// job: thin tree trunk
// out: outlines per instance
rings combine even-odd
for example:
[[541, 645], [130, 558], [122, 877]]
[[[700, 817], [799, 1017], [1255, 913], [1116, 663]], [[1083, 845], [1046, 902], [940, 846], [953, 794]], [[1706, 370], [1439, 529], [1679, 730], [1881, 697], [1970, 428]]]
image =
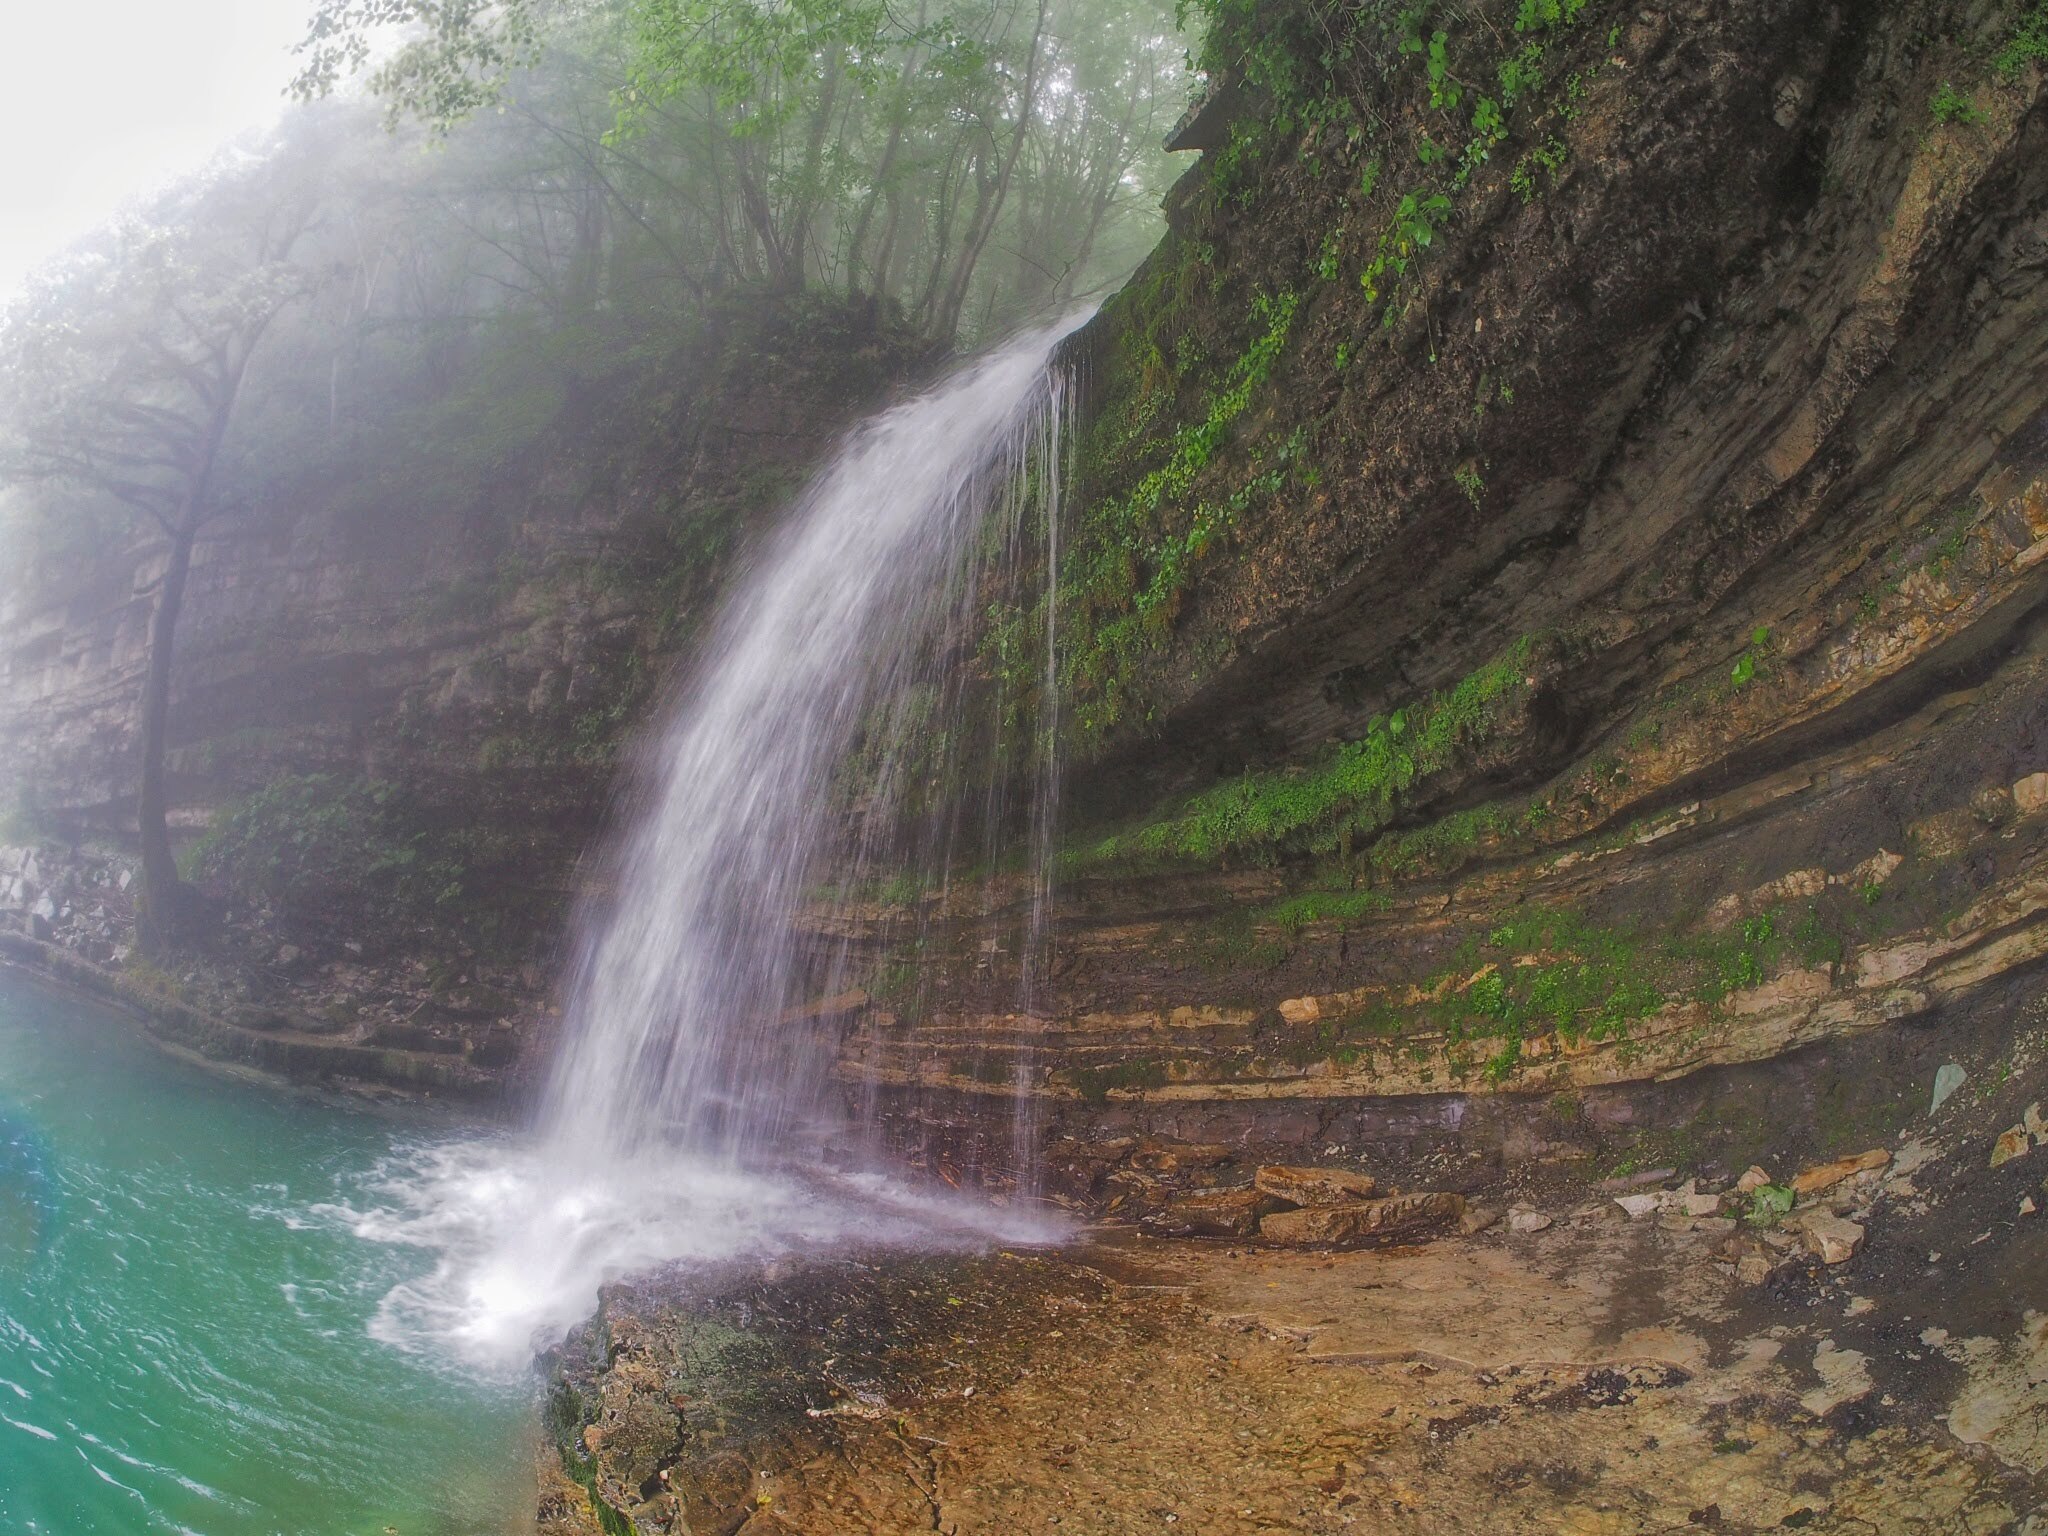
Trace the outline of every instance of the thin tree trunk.
[[142, 859], [142, 897], [137, 916], [137, 943], [145, 953], [159, 953], [189, 938], [189, 893], [180, 879], [168, 836], [165, 761], [174, 636], [185, 592], [199, 519], [188, 514], [172, 534], [170, 553], [150, 622], [146, 675], [141, 704], [141, 778], [138, 802], [138, 828]]
[[1040, 53], [1046, 30], [1048, 0], [1040, 0], [1023, 82], [1017, 124], [991, 193], [983, 196], [962, 247], [951, 286], [933, 334], [949, 341], [957, 330], [973, 273], [1005, 200], [1018, 159], [1031, 130], [1037, 104], [1040, 69]]

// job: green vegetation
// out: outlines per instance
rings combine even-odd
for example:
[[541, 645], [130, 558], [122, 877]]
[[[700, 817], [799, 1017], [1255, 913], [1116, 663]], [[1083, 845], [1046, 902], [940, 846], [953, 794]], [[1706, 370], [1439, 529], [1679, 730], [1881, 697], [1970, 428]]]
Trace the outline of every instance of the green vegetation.
[[1473, 1037], [1499, 1039], [1500, 1047], [1485, 1065], [1484, 1076], [1495, 1083], [1507, 1079], [1518, 1067], [1526, 1039], [1550, 1031], [1569, 1043], [1585, 1037], [1601, 1042], [1626, 1037], [1631, 1024], [1655, 1012], [1666, 1000], [1664, 992], [1646, 977], [1642, 944], [1623, 932], [1587, 923], [1568, 910], [1516, 917], [1494, 929], [1477, 949], [1486, 966], [1464, 987], [1462, 999], [1450, 1002], [1441, 1027], [1454, 1047]]
[[1465, 464], [1454, 471], [1453, 480], [1476, 511], [1482, 508], [1485, 489], [1485, 485], [1481, 469], [1477, 465]]
[[[1204, 564], [1272, 506], [1321, 483], [1316, 454], [1322, 421], [1314, 416], [1270, 441], [1244, 434], [1311, 316], [1330, 341], [1316, 352], [1338, 374], [1356, 367], [1365, 338], [1409, 314], [1419, 290], [1421, 260], [1452, 226], [1480, 171], [1513, 136], [1547, 117], [1548, 144], [1533, 151], [1555, 172], [1566, 155], [1559, 127], [1574, 115], [1600, 62], [1570, 73], [1561, 62], [1564, 47], [1589, 10], [1586, 0], [1515, 4], [1496, 18], [1379, 0], [1346, 9], [1261, 6], [1252, 0], [1188, 0], [1183, 13], [1205, 24], [1197, 66], [1238, 82], [1257, 108], [1236, 113], [1227, 142], [1204, 157], [1209, 204], [1248, 208], [1278, 195], [1327, 209], [1328, 223], [1310, 233], [1299, 271], [1266, 273], [1266, 291], [1230, 300], [1212, 254], [1196, 235], [1170, 242], [1106, 312], [1116, 346], [1099, 399], [1098, 421], [1081, 453], [1082, 483], [1092, 491], [1061, 572], [1063, 666], [1072, 735], [1083, 748], [1115, 729], [1148, 720], [1148, 659], [1165, 654]], [[1479, 455], [1441, 472], [1478, 509], [1486, 502], [1485, 460]], [[1214, 635], [1175, 661], [1198, 675], [1228, 650]], [[1415, 115], [1386, 110], [1388, 89], [1413, 96]], [[1488, 389], [1485, 406], [1514, 397], [1503, 380]], [[1235, 322], [1211, 327], [1201, 317], [1235, 309]]]
[[1344, 745], [1315, 769], [1256, 772], [1198, 795], [1161, 820], [1113, 836], [1071, 857], [1082, 866], [1137, 860], [1214, 860], [1239, 856], [1267, 862], [1286, 852], [1325, 854], [1349, 849], [1355, 842], [1384, 826], [1417, 783], [1443, 771], [1483, 742], [1497, 724], [1505, 706], [1520, 693], [1534, 642], [1526, 637], [1497, 660], [1423, 702], [1373, 720], [1364, 739]]
[[[1282, 476], [1278, 471], [1255, 477], [1224, 501], [1189, 500], [1197, 479], [1207, 470], [1258, 390], [1268, 380], [1290, 336], [1301, 299], [1292, 292], [1256, 297], [1252, 313], [1260, 329], [1207, 398], [1200, 418], [1179, 427], [1168, 440], [1164, 462], [1141, 475], [1126, 493], [1091, 504], [1085, 511], [1079, 542], [1083, 550], [1063, 569], [1060, 597], [1064, 617], [1087, 638], [1069, 647], [1063, 661], [1064, 680], [1075, 698], [1076, 728], [1084, 735], [1099, 734], [1120, 719], [1131, 671], [1139, 654], [1167, 636], [1193, 569], [1217, 547], [1254, 497], [1278, 490]], [[1125, 427], [1125, 445], [1140, 447], [1150, 420], [1142, 417]], [[1300, 442], [1281, 452], [1284, 465], [1300, 458]]]
[[1929, 109], [1936, 122], [1970, 125], [1979, 124], [1985, 121], [1985, 114], [1975, 106], [1969, 97], [1956, 89], [1951, 82], [1943, 80], [1930, 99]]
[[2048, 0], [2033, 0], [2016, 17], [2014, 29], [1995, 57], [1994, 68], [2006, 79], [2014, 78], [2030, 66], [2048, 67]]
[[20, 844], [29, 843], [51, 832], [50, 818], [32, 789], [22, 788], [13, 792], [0, 814], [0, 843]]
[[1133, 1058], [1099, 1067], [1073, 1067], [1067, 1073], [1070, 1083], [1087, 1103], [1099, 1104], [1105, 1102], [1112, 1090], [1146, 1090], [1164, 1086], [1169, 1079], [1166, 1064], [1153, 1058]]
[[318, 0], [301, 53], [296, 95], [321, 97], [361, 71], [394, 126], [415, 121], [459, 149], [504, 132], [528, 139], [540, 193], [564, 215], [535, 238], [553, 248], [515, 268], [521, 289], [552, 280], [586, 300], [628, 266], [667, 268], [691, 305], [734, 285], [877, 299], [927, 336], [948, 342], [964, 328], [1002, 327], [1125, 271], [1148, 242], [1149, 212], [1165, 182], [1161, 141], [1178, 108], [1181, 58], [1165, 0], [928, 0], [911, 9], [871, 0], [635, 0], [594, 8], [521, 0], [451, 6], [436, 0]]
[[[1690, 1002], [1715, 1007], [1736, 991], [1757, 987], [1790, 961], [1808, 967], [1839, 965], [1845, 951], [1840, 919], [1817, 903], [1801, 909], [1781, 906], [1758, 913], [1725, 932], [1646, 933], [1592, 921], [1571, 908], [1530, 908], [1468, 938], [1441, 965], [1418, 980], [1410, 1002], [1386, 997], [1292, 1035], [1279, 1056], [1299, 1064], [1324, 1058], [1349, 1063], [1364, 1040], [1435, 1033], [1442, 1038], [1455, 1073], [1477, 1069], [1488, 1082], [1503, 1083], [1520, 1071], [1528, 1041], [1549, 1035], [1565, 1043], [1630, 1041], [1633, 1025], [1673, 1003]], [[1260, 921], [1294, 932], [1309, 922], [1351, 919], [1377, 910], [1373, 892], [1307, 894], [1257, 914]], [[1256, 932], [1246, 922], [1241, 943], [1256, 942]], [[1483, 1045], [1491, 1048], [1476, 1062], [1473, 1051]]]
[[1763, 1184], [1752, 1190], [1748, 1208], [1743, 1219], [1752, 1226], [1766, 1228], [1774, 1226], [1793, 1209], [1795, 1193], [1789, 1187], [1772, 1184]]
[[388, 782], [329, 774], [285, 775], [223, 811], [204, 837], [181, 852], [187, 878], [224, 887], [245, 899], [271, 902], [299, 920], [378, 927], [428, 921], [487, 943], [497, 939], [523, 885], [516, 874], [525, 850], [506, 826], [518, 823], [479, 805], [456, 817]]
[[1347, 922], [1384, 912], [1391, 906], [1390, 899], [1381, 892], [1366, 890], [1312, 891], [1284, 899], [1260, 911], [1254, 920], [1273, 924], [1290, 933], [1297, 933], [1310, 924], [1329, 922]]
[[1942, 516], [1924, 525], [1917, 537], [1886, 553], [1880, 565], [1880, 579], [1857, 598], [1857, 623], [1869, 622], [1879, 616], [1885, 599], [1897, 595], [1911, 577], [1921, 573], [1940, 580], [1949, 578], [1968, 549], [1970, 536], [1982, 509], [1974, 498], [1963, 500]]
[[1756, 675], [1759, 663], [1769, 656], [1771, 633], [1767, 626], [1759, 626], [1752, 631], [1748, 646], [1741, 654], [1732, 668], [1730, 682], [1733, 689], [1738, 690], [1749, 684]]

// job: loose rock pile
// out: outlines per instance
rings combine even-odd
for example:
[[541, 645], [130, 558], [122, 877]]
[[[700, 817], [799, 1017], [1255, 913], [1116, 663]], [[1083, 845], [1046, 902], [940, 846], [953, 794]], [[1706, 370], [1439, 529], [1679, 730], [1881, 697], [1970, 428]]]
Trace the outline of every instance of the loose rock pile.
[[1251, 1186], [1201, 1192], [1175, 1200], [1140, 1224], [1156, 1235], [1232, 1237], [1286, 1247], [1343, 1247], [1432, 1236], [1456, 1226], [1467, 1213], [1462, 1195], [1442, 1191], [1382, 1192], [1374, 1176], [1344, 1168], [1271, 1165], [1258, 1168]]
[[133, 910], [130, 892], [138, 876], [132, 867], [112, 855], [97, 849], [66, 849], [44, 842], [34, 846], [0, 846], [0, 925], [73, 951], [98, 964], [118, 964], [126, 958]]

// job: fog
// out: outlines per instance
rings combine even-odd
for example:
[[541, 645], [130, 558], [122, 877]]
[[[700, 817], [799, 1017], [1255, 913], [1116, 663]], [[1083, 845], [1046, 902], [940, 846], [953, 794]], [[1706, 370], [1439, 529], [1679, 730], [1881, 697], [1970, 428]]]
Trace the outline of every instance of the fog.
[[291, 47], [303, 33], [307, 7], [299, 0], [112, 0], [96, 6], [12, 6], [0, 55], [0, 288], [0, 297], [15, 291], [28, 271], [108, 217], [134, 192], [197, 167], [233, 133], [274, 117], [293, 71]]

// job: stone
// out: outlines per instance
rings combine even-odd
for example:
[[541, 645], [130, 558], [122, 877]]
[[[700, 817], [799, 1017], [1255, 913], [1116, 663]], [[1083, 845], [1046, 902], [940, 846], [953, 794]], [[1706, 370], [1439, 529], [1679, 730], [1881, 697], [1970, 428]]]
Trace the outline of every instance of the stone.
[[1654, 1214], [1661, 1208], [1662, 1198], [1659, 1194], [1647, 1192], [1616, 1197], [1614, 1202], [1633, 1220]]
[[1603, 1191], [1633, 1189], [1652, 1184], [1659, 1184], [1676, 1176], [1676, 1169], [1671, 1167], [1661, 1167], [1600, 1180], [1594, 1187]]
[[1257, 1169], [1253, 1186], [1272, 1198], [1293, 1206], [1308, 1207], [1343, 1205], [1371, 1199], [1377, 1192], [1377, 1182], [1369, 1175], [1345, 1169], [1270, 1165]]
[[1939, 1111], [1944, 1102], [1967, 1080], [1968, 1074], [1959, 1064], [1947, 1063], [1939, 1067], [1935, 1075], [1932, 1098], [1929, 1111], [1930, 1116]]
[[1501, 1213], [1496, 1207], [1473, 1205], [1467, 1207], [1459, 1222], [1460, 1232], [1465, 1235], [1475, 1235], [1488, 1229], [1501, 1221]]
[[1805, 1169], [1794, 1178], [1791, 1185], [1795, 1196], [1804, 1197], [1821, 1193], [1860, 1173], [1883, 1168], [1891, 1161], [1890, 1151], [1880, 1148], [1840, 1158]]
[[1857, 1223], [1827, 1213], [1814, 1213], [1801, 1224], [1808, 1248], [1825, 1263], [1832, 1266], [1846, 1262], [1859, 1250], [1866, 1230]]
[[2014, 782], [2011, 787], [2011, 794], [2015, 805], [2021, 815], [2033, 815], [2048, 809], [2048, 770], [2028, 775]]
[[1518, 1210], [1510, 1213], [1508, 1217], [1508, 1226], [1510, 1231], [1517, 1234], [1528, 1235], [1548, 1229], [1553, 1225], [1553, 1218], [1543, 1212], [1532, 1210]]
[[1694, 1217], [1712, 1217], [1719, 1214], [1723, 1198], [1717, 1194], [1696, 1192], [1683, 1195], [1681, 1199], [1681, 1206], [1685, 1214]]
[[1769, 1280], [1775, 1266], [1762, 1254], [1747, 1254], [1737, 1261], [1736, 1278], [1744, 1284], [1752, 1286], [1760, 1285]]
[[2022, 1126], [2034, 1139], [2037, 1143], [2048, 1143], [2048, 1117], [2044, 1117], [2040, 1103], [2036, 1102], [2029, 1105], [2022, 1115]]
[[1181, 1197], [1140, 1221], [1144, 1230], [1162, 1236], [1250, 1238], [1259, 1232], [1260, 1219], [1275, 1208], [1275, 1201], [1253, 1186], [1205, 1191]]
[[1733, 1235], [1738, 1229], [1739, 1224], [1736, 1218], [1720, 1216], [1704, 1216], [1693, 1219], [1693, 1229], [1700, 1234], [1723, 1239]]
[[1884, 948], [1867, 950], [1858, 956], [1856, 962], [1856, 985], [1863, 989], [1890, 986], [1906, 978], [1920, 974], [1936, 956], [1935, 946], [1927, 942], [1905, 941]]
[[1881, 849], [1876, 853], [1857, 865], [1841, 878], [1841, 882], [1859, 890], [1874, 886], [1882, 886], [1904, 862], [1903, 856]]
[[1260, 1223], [1260, 1237], [1281, 1246], [1315, 1247], [1334, 1246], [1388, 1238], [1414, 1236], [1459, 1220], [1464, 1211], [1464, 1199], [1456, 1194], [1440, 1192], [1417, 1192], [1343, 1205], [1329, 1205], [1278, 1212], [1265, 1216]]
[[2024, 1216], [2035, 1214], [2038, 1209], [2035, 1202], [2031, 1196], [2025, 1196], [2019, 1204], [2019, 1214]]
[[1866, 1396], [1874, 1386], [1866, 1368], [1868, 1358], [1858, 1350], [1838, 1348], [1831, 1339], [1824, 1337], [1817, 1343], [1813, 1367], [1822, 1384], [1801, 1396], [1801, 1407], [1817, 1417], [1824, 1416], [1843, 1404]]
[[1996, 1168], [2027, 1153], [2031, 1146], [2031, 1139], [2022, 1125], [2014, 1125], [1999, 1135], [1995, 1141], [1990, 1156], [1989, 1166]]
[[1760, 1166], [1751, 1165], [1737, 1181], [1736, 1188], [1739, 1194], [1748, 1195], [1756, 1189], [1773, 1182], [1771, 1175]]

